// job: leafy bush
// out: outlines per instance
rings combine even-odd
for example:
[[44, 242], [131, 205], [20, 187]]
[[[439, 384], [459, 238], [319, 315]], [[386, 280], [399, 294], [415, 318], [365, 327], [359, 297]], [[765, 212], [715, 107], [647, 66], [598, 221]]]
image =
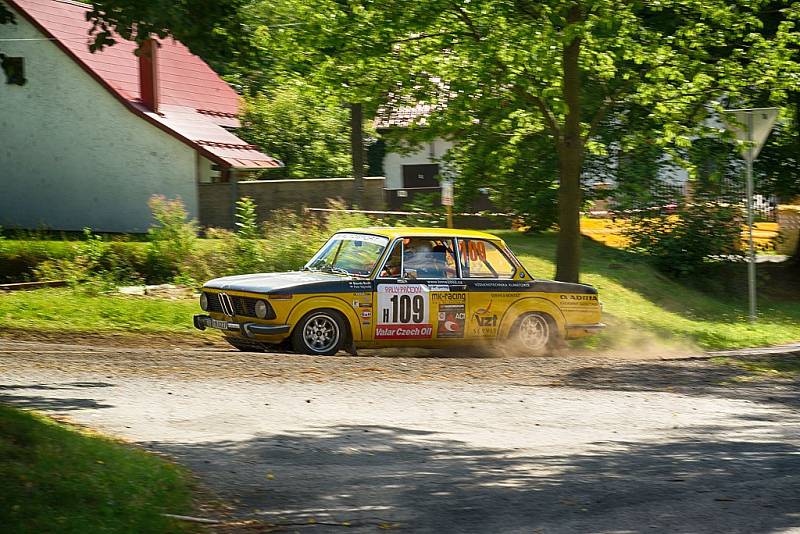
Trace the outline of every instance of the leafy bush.
[[406, 226], [445, 227], [447, 220], [445, 208], [441, 203], [441, 197], [440, 193], [416, 194], [411, 201], [406, 204], [403, 210], [417, 213], [418, 214], [406, 216], [398, 222], [399, 225]]
[[264, 271], [281, 271], [294, 270], [303, 266], [324, 242], [327, 236], [322, 222], [312, 217], [302, 217], [292, 210], [278, 210], [273, 212], [270, 218], [263, 226], [263, 234], [265, 238], [265, 252]]
[[[300, 215], [290, 210], [278, 210], [272, 212], [270, 219], [263, 225], [263, 234], [265, 238], [265, 271], [282, 271], [298, 269], [310, 259], [332, 234], [345, 228], [373, 226], [375, 221], [362, 213], [330, 212], [319, 218], [309, 214]], [[329, 204], [330, 209], [344, 209], [344, 204], [332, 200]]]
[[244, 197], [236, 202], [236, 232], [226, 239], [235, 270], [239, 272], [260, 272], [264, 270], [265, 264], [265, 252], [263, 243], [259, 240], [261, 236], [257, 219], [255, 202], [250, 197]]
[[630, 247], [649, 256], [660, 271], [676, 277], [688, 277], [702, 273], [709, 262], [716, 259], [735, 260], [741, 259], [741, 228], [740, 211], [738, 207], [720, 203], [705, 202], [683, 206], [676, 214], [645, 217], [634, 220], [626, 232], [631, 241]]
[[148, 230], [149, 245], [147, 252], [147, 264], [148, 280], [152, 281], [161, 280], [169, 280], [188, 271], [188, 265], [196, 249], [198, 226], [196, 221], [188, 219], [188, 214], [184, 205], [180, 198], [168, 199], [162, 195], [154, 195], [148, 203], [157, 224]]
[[[155, 197], [149, 202], [158, 225], [150, 229], [147, 243], [129, 242], [129, 236], [102, 237], [86, 229], [82, 241], [8, 240], [0, 242], [0, 275], [19, 282], [28, 271], [36, 280], [67, 280], [73, 285], [80, 285], [94, 292], [111, 290], [120, 284], [169, 282], [196, 287], [202, 281], [229, 274], [294, 270], [305, 264], [331, 234], [344, 228], [375, 225], [374, 221], [363, 214], [335, 212], [319, 217], [298, 214], [289, 210], [276, 210], [265, 224], [258, 225], [255, 202], [245, 197], [237, 203], [237, 232], [215, 228], [206, 232], [209, 239], [200, 240], [195, 236], [196, 222], [187, 220], [187, 213], [180, 200], [169, 200], [162, 197]], [[330, 203], [333, 209], [343, 209], [342, 203]]]
[[84, 228], [84, 240], [75, 245], [73, 254], [67, 257], [53, 258], [42, 261], [34, 270], [34, 277], [39, 280], [66, 280], [72, 285], [91, 282], [95, 289], [101, 290], [123, 283], [138, 281], [141, 277], [136, 267], [142, 264], [141, 258], [137, 256], [135, 248], [125, 246], [125, 243], [107, 241], [102, 236], [94, 234], [89, 228]]
[[[332, 234], [345, 228], [368, 227], [382, 224], [377, 223], [374, 219], [365, 214], [340, 211], [327, 212], [327, 214], [323, 219], [325, 238]], [[332, 200], [328, 202], [328, 208], [336, 210], [343, 210], [347, 207], [343, 202]]]

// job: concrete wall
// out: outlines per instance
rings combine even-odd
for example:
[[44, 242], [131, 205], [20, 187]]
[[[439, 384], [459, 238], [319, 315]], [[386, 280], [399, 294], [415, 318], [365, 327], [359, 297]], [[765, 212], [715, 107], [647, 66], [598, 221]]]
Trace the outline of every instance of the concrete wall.
[[[236, 183], [199, 184], [199, 195], [200, 225], [206, 227], [233, 228], [234, 199], [247, 196], [253, 198], [258, 208], [258, 217], [260, 221], [267, 219], [272, 211], [279, 209], [299, 210], [305, 207], [326, 208], [330, 199], [341, 199], [348, 205], [353, 196], [353, 178], [335, 178], [331, 179], [312, 179], [245, 181]], [[384, 210], [384, 177], [369, 177], [364, 180], [365, 189], [362, 210]]]
[[[192, 217], [197, 217], [197, 156], [194, 150], [133, 114], [52, 42], [46, 40], [2, 41], [2, 53], [14, 57], [23, 57], [27, 85], [9, 85], [0, 71], [0, 223], [3, 227], [34, 228], [45, 226], [53, 229], [78, 230], [87, 226], [99, 231], [144, 232], [152, 222], [147, 201], [152, 194], [163, 194], [172, 198], [180, 195]], [[0, 25], [0, 39], [28, 39], [45, 37], [18, 14], [16, 24]]]
[[440, 163], [441, 159], [454, 144], [450, 141], [442, 139], [437, 139], [429, 143], [426, 143], [418, 147], [412, 152], [408, 154], [403, 154], [395, 152], [387, 152], [384, 158], [383, 166], [386, 179], [386, 183], [385, 187], [388, 189], [398, 189], [403, 187], [403, 176], [402, 169], [403, 165], [414, 165], [421, 164]]

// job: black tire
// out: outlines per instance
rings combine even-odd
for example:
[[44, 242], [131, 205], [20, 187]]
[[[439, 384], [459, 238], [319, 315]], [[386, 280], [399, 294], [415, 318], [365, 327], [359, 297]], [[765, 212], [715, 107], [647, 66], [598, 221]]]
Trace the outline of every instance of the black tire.
[[349, 333], [345, 319], [340, 312], [332, 309], [320, 309], [307, 313], [296, 326], [292, 334], [292, 346], [297, 353], [324, 356], [334, 355], [342, 348], [349, 337]]
[[510, 339], [513, 348], [521, 354], [526, 355], [550, 355], [559, 344], [560, 337], [556, 323], [549, 315], [539, 312], [527, 312], [517, 318], [511, 330]]
[[266, 351], [264, 344], [254, 341], [245, 340], [237, 338], [226, 337], [225, 340], [234, 347], [239, 350], [245, 352], [257, 352], [262, 353]]

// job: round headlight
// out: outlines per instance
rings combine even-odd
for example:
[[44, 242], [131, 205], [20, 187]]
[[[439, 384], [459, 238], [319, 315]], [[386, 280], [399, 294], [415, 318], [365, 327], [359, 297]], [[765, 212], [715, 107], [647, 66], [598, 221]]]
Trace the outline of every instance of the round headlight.
[[208, 309], [208, 299], [207, 295], [204, 291], [202, 294], [201, 292], [200, 302], [200, 306], [202, 310], [207, 311]]
[[257, 317], [261, 319], [266, 318], [268, 310], [267, 303], [262, 300], [258, 300], [255, 304], [255, 312]]

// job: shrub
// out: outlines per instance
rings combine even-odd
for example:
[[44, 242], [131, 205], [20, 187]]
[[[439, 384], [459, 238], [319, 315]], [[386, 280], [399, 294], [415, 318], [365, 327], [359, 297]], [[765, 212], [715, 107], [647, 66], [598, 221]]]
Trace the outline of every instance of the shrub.
[[148, 203], [157, 224], [148, 230], [149, 244], [147, 254], [147, 268], [148, 280], [153, 281], [170, 280], [179, 275], [188, 274], [188, 265], [196, 248], [198, 227], [196, 221], [188, 219], [188, 214], [183, 203], [180, 198], [168, 199], [161, 195], [154, 195]]
[[265, 270], [276, 271], [296, 270], [302, 267], [319, 248], [328, 236], [322, 224], [312, 217], [303, 217], [290, 210], [277, 210], [272, 212], [270, 219], [263, 225], [263, 234], [265, 238]]
[[90, 282], [97, 289], [107, 289], [121, 283], [138, 281], [141, 277], [135, 266], [141, 265], [141, 258], [137, 257], [135, 250], [124, 243], [107, 241], [102, 236], [94, 234], [88, 227], [83, 230], [84, 239], [75, 246], [73, 255], [66, 257], [51, 257], [41, 262], [34, 270], [34, 277], [39, 280], [66, 280], [72, 285]]
[[688, 205], [679, 209], [675, 214], [639, 218], [633, 221], [626, 233], [631, 239], [631, 248], [649, 256], [657, 268], [666, 274], [678, 277], [687, 277], [701, 274], [710, 261], [719, 260], [741, 260], [741, 221], [738, 207], [721, 203], [703, 202]]
[[399, 225], [408, 226], [443, 227], [446, 226], [447, 219], [446, 214], [446, 208], [441, 203], [441, 197], [439, 193], [429, 193], [423, 194], [415, 195], [411, 202], [405, 205], [404, 210], [419, 213], [416, 215], [410, 215], [405, 217], [399, 221]]
[[[375, 226], [377, 222], [366, 214], [340, 211], [329, 212], [322, 218], [323, 231], [327, 236], [345, 228], [364, 227]], [[346, 209], [346, 205], [341, 201], [331, 199], [328, 203], [328, 209], [341, 210]]]
[[235, 269], [240, 272], [262, 272], [265, 267], [265, 257], [264, 244], [258, 239], [261, 237], [257, 218], [255, 201], [248, 197], [244, 197], [236, 202], [236, 232], [227, 241]]

